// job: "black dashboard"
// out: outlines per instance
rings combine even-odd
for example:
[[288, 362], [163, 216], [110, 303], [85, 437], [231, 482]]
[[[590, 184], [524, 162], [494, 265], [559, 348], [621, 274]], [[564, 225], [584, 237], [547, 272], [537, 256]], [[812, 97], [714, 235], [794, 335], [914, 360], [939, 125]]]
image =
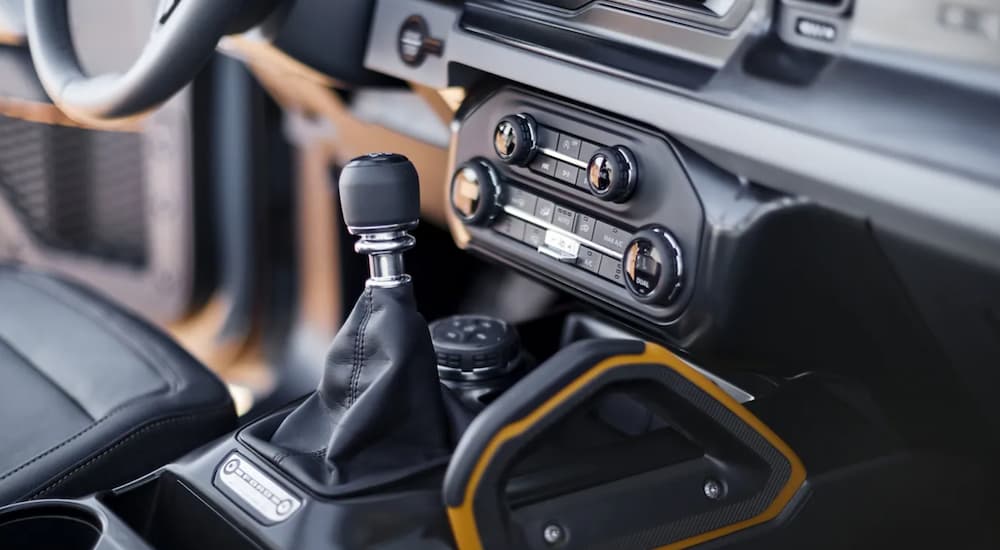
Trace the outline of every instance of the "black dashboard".
[[[663, 131], [734, 175], [788, 193], [808, 196], [842, 212], [871, 218], [894, 231], [925, 235], [936, 245], [997, 266], [1000, 196], [996, 192], [1000, 162], [995, 154], [996, 129], [1000, 124], [997, 41], [986, 28], [996, 8], [988, 2], [967, 3], [971, 30], [955, 29], [940, 21], [948, 2], [924, 0], [917, 2], [738, 2], [727, 13], [743, 14], [732, 22], [669, 2], [592, 2], [573, 10], [536, 2], [511, 0], [456, 3], [392, 1], [376, 2], [365, 62], [370, 69], [434, 88], [465, 85], [486, 74], [597, 109]], [[412, 65], [401, 59], [398, 45], [405, 20], [422, 18], [426, 36], [440, 44], [439, 51]], [[832, 41], [788, 31], [788, 20], [827, 22], [838, 29]], [[887, 13], [896, 13], [908, 26], [893, 24]], [[942, 45], [931, 54], [927, 52], [932, 37]], [[700, 20], [714, 17], [719, 25], [707, 26]]]
[[[451, 232], [460, 246], [573, 294], [636, 330], [688, 352], [700, 360], [795, 374], [807, 357], [811, 368], [843, 371], [845, 359], [892, 377], [878, 356], [886, 350], [905, 348], [926, 329], [911, 324], [914, 315], [923, 319], [951, 361], [973, 370], [1000, 360], [993, 318], [1000, 318], [1000, 295], [985, 282], [1000, 268], [1000, 157], [996, 154], [1000, 124], [1000, 49], [993, 26], [1000, 16], [991, 2], [798, 0], [717, 2], [629, 0], [580, 2], [383, 0], [375, 3], [365, 67], [428, 88], [464, 87], [468, 93], [451, 126]], [[610, 171], [628, 176], [606, 197], [591, 176]], [[840, 349], [817, 359], [816, 349]], [[928, 354], [918, 361], [937, 369]]]
[[[427, 89], [462, 88], [466, 94], [450, 125], [448, 201], [451, 234], [459, 246], [556, 288], [635, 334], [663, 343], [700, 365], [737, 378], [750, 372], [776, 382], [816, 376], [863, 389], [899, 425], [902, 438], [923, 447], [943, 437], [995, 446], [999, 422], [993, 389], [1000, 379], [1000, 186], [1000, 7], [989, 1], [913, 0], [593, 0], [471, 0], [464, 2], [382, 0], [375, 3], [364, 66]], [[813, 404], [801, 401], [794, 409], [806, 415]]]

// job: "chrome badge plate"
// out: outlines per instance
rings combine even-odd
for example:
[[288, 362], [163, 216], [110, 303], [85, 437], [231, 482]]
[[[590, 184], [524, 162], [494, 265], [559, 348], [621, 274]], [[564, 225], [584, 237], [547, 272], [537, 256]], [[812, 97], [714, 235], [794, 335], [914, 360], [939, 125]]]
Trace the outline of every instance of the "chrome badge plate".
[[215, 476], [216, 486], [249, 512], [254, 512], [264, 524], [273, 524], [282, 522], [294, 514], [302, 505], [302, 501], [291, 493], [280, 484], [238, 452], [231, 452], [219, 466]]

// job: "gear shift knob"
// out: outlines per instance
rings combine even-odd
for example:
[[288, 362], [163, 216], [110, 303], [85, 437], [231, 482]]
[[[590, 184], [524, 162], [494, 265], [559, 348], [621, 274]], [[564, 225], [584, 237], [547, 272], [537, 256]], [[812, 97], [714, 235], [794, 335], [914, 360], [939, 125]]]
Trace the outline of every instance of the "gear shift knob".
[[363, 234], [375, 231], [407, 229], [414, 227], [418, 223], [420, 203], [418, 175], [413, 165], [405, 156], [391, 153], [374, 153], [353, 159], [341, 171], [339, 182], [340, 197], [344, 220], [351, 234]]
[[414, 245], [414, 238], [406, 232], [417, 225], [419, 214], [419, 183], [415, 168], [401, 155], [377, 154], [354, 159], [342, 170], [339, 185], [344, 218], [351, 233], [360, 237], [354, 249], [369, 256], [371, 274], [365, 289], [336, 335], [329, 351], [319, 388], [284, 418], [275, 430], [248, 435], [256, 449], [296, 480], [327, 498], [366, 492], [416, 476], [446, 464], [451, 452], [449, 421], [437, 372], [437, 362], [427, 323], [418, 311], [409, 275], [404, 274], [402, 253]]
[[369, 256], [370, 277], [367, 282], [368, 286], [389, 287], [399, 286], [410, 281], [410, 276], [404, 272], [402, 253], [415, 246], [415, 239], [406, 232], [418, 225], [420, 207], [418, 174], [410, 161], [402, 155], [387, 153], [375, 153], [353, 159], [342, 169], [339, 181], [340, 198], [344, 220], [350, 233], [361, 237], [355, 245], [356, 252]]

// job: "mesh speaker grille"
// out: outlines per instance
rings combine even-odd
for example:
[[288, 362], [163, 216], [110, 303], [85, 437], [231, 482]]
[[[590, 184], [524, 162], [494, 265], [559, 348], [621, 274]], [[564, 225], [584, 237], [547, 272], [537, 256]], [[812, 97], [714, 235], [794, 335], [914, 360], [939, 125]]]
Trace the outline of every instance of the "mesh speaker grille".
[[0, 194], [21, 217], [21, 222], [39, 242], [53, 249], [95, 257], [106, 261], [144, 266], [147, 260], [147, 232], [144, 165], [142, 156], [143, 136], [139, 133], [100, 131], [50, 125], [0, 116]]

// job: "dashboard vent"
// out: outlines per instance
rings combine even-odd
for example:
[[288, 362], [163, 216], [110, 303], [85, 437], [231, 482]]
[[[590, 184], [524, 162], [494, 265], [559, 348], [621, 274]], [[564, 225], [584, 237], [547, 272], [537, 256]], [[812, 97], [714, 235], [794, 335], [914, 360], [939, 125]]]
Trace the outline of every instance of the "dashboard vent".
[[136, 133], [101, 131], [50, 125], [0, 116], [0, 197], [12, 207], [32, 236], [47, 247], [128, 265], [143, 266], [147, 259], [147, 236], [144, 165], [142, 154], [142, 136]]

